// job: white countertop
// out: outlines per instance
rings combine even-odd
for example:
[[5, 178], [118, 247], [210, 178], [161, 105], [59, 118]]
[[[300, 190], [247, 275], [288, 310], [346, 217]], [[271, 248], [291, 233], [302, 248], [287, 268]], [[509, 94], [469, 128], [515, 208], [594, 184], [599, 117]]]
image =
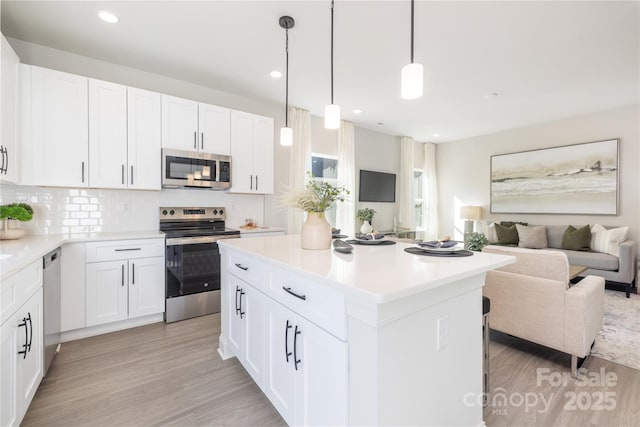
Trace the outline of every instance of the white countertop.
[[134, 231], [132, 232], [88, 233], [64, 234], [28, 235], [18, 240], [0, 240], [0, 280], [5, 278], [25, 267], [54, 249], [66, 243], [92, 241], [117, 240], [156, 238], [164, 238], [164, 233], [157, 231]]
[[237, 249], [271, 262], [278, 266], [306, 274], [328, 285], [350, 294], [380, 303], [386, 302], [417, 294], [421, 292], [513, 263], [514, 257], [477, 252], [468, 257], [436, 257], [415, 255], [405, 252], [404, 248], [416, 245], [398, 242], [394, 245], [354, 245], [354, 251], [350, 254], [338, 253], [332, 249], [322, 250], [301, 250], [300, 235], [281, 236], [258, 237], [250, 239], [229, 239], [218, 242], [222, 247]]

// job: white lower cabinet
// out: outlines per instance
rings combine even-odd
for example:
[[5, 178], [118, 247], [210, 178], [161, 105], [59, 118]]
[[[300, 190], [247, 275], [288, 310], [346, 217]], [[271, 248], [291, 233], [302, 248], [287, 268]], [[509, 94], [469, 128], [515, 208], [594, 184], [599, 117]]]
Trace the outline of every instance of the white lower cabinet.
[[267, 318], [267, 340], [268, 362], [265, 392], [282, 416], [289, 424], [300, 425], [346, 425], [347, 418], [347, 344], [275, 301], [268, 298]]
[[[223, 311], [227, 325], [226, 350], [231, 354], [235, 355], [289, 425], [347, 425], [348, 344], [304, 317], [306, 307], [293, 310], [271, 297], [270, 282], [281, 275], [274, 273], [259, 276], [249, 274], [262, 271], [255, 261], [251, 264], [238, 257], [230, 256], [227, 263], [231, 267], [240, 265], [241, 270], [231, 269], [244, 277], [250, 284], [228, 272], [223, 279], [226, 295]], [[312, 289], [301, 302], [308, 305], [310, 310], [322, 300], [319, 295], [314, 295]]]
[[43, 377], [43, 353], [42, 340], [43, 292], [41, 286], [15, 313], [4, 322], [0, 328], [1, 341], [0, 374], [0, 426], [19, 426]]
[[136, 259], [87, 263], [86, 268], [86, 326], [93, 326], [163, 312], [164, 308], [164, 258], [156, 257]]
[[138, 240], [92, 242], [86, 244], [86, 262], [85, 270], [86, 298], [85, 302], [86, 318], [86, 327], [94, 326], [164, 312], [165, 265], [164, 256], [164, 239], [145, 239]]
[[257, 384], [263, 389], [265, 373], [265, 336], [266, 332], [265, 323], [265, 296], [250, 285], [234, 276], [230, 275], [230, 288], [228, 306], [234, 309], [228, 311], [230, 329], [229, 340], [236, 355]]

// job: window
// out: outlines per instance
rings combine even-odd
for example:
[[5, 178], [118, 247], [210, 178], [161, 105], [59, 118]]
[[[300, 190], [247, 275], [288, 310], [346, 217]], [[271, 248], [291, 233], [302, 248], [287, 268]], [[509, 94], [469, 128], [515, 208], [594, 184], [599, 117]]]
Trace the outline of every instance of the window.
[[[338, 160], [337, 156], [326, 155], [324, 154], [312, 153], [312, 160], [311, 164], [312, 176], [322, 181], [328, 182], [332, 184], [337, 184], [337, 176]], [[336, 223], [336, 205], [334, 204], [331, 208], [326, 211], [326, 218], [333, 227]]]
[[414, 208], [415, 226], [416, 230], [424, 230], [426, 227], [426, 208], [424, 198], [424, 174], [422, 169], [414, 169], [413, 191], [414, 197]]

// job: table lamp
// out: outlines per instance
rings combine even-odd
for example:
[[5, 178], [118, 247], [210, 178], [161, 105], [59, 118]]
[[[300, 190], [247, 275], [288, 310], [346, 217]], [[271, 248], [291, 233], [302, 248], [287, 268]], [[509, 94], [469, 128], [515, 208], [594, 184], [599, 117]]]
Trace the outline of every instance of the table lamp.
[[465, 220], [464, 227], [464, 234], [465, 248], [467, 245], [466, 241], [468, 235], [473, 232], [474, 228], [474, 221], [482, 219], [482, 207], [478, 206], [463, 206], [460, 210], [460, 218]]

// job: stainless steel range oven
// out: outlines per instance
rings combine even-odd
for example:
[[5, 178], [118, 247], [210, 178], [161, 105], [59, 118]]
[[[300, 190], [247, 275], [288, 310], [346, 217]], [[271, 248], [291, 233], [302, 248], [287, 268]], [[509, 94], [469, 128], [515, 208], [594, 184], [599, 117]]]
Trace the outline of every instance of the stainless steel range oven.
[[198, 316], [220, 312], [220, 257], [217, 240], [240, 237], [239, 231], [225, 228], [226, 210], [222, 207], [193, 208], [179, 207], [162, 207], [160, 211], [160, 230], [166, 234], [166, 251], [165, 322], [172, 322]]

